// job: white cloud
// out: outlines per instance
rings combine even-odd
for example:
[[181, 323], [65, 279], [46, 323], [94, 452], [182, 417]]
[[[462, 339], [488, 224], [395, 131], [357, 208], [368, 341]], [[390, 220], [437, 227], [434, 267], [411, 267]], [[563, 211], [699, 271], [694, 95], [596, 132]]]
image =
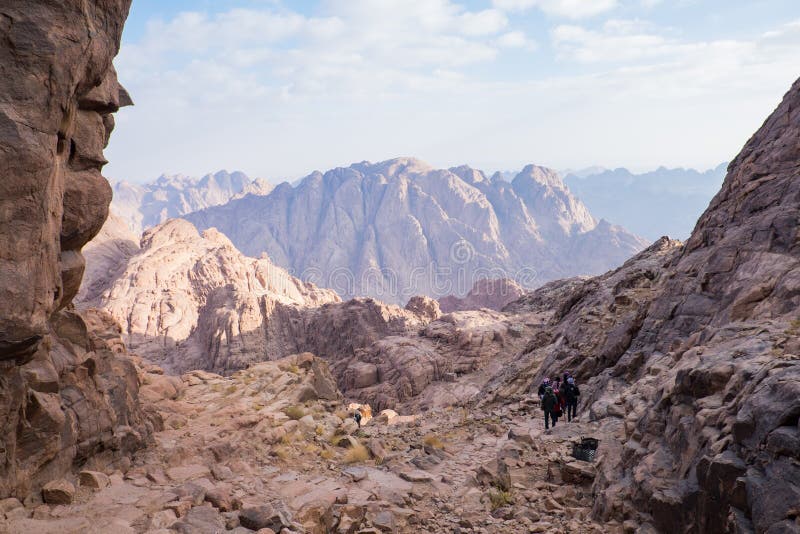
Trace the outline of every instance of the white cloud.
[[518, 31], [512, 31], [503, 34], [497, 38], [497, 45], [503, 48], [522, 48], [535, 49], [537, 45], [527, 37], [524, 32]]
[[493, 4], [496, 8], [511, 11], [520, 11], [536, 7], [550, 15], [575, 19], [590, 17], [613, 10], [618, 4], [618, 0], [493, 0]]
[[493, 9], [489, 9], [475, 13], [465, 13], [460, 17], [462, 32], [467, 35], [478, 36], [495, 34], [504, 29], [508, 24], [508, 20], [504, 13], [498, 10]]
[[508, 10], [469, 10], [451, 0], [326, 0], [312, 18], [282, 8], [234, 10], [221, 14], [187, 13], [151, 24], [135, 43], [125, 41], [116, 68], [138, 105], [121, 110], [109, 151], [109, 176], [146, 180], [164, 171], [199, 173], [222, 167], [237, 168], [274, 179], [365, 159], [377, 160], [408, 153], [444, 166], [466, 163], [504, 169], [532, 161], [553, 166], [680, 165], [709, 166], [732, 156], [761, 122], [800, 71], [800, 21], [780, 26], [757, 38], [692, 41], [640, 19], [611, 19], [599, 24], [560, 21], [550, 34], [555, 57], [569, 74], [554, 76], [543, 61], [504, 62], [520, 56], [511, 49], [534, 49], [537, 36], [524, 33]]

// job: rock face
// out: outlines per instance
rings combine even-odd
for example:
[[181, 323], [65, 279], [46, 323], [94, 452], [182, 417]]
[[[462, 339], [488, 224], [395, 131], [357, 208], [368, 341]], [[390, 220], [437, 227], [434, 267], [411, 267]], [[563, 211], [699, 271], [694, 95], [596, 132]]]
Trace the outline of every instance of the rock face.
[[169, 219], [212, 206], [223, 204], [234, 198], [238, 198], [248, 194], [261, 195], [268, 194], [273, 188], [265, 179], [252, 179], [243, 173], [236, 171], [232, 173], [223, 170], [200, 178], [195, 178], [183, 175], [163, 175], [154, 181], [146, 184], [135, 184], [124, 181], [113, 182], [113, 200], [110, 209], [126, 222], [131, 231], [138, 234]]
[[594, 215], [614, 222], [637, 234], [654, 241], [664, 235], [683, 240], [688, 238], [698, 218], [708, 206], [709, 202], [719, 190], [726, 173], [727, 162], [704, 172], [680, 168], [670, 169], [662, 167], [647, 173], [635, 174], [624, 168], [594, 172], [589, 175], [568, 174], [563, 180], [570, 190], [585, 203]]
[[595, 482], [596, 515], [635, 518], [665, 532], [796, 532], [800, 471], [800, 325], [797, 318], [800, 288], [800, 80], [731, 164], [724, 183], [683, 248], [663, 239], [613, 273], [596, 279], [570, 281], [547, 286], [509, 307], [516, 310], [553, 307], [549, 329], [533, 340], [517, 365], [504, 370], [490, 384], [485, 393], [499, 400], [539, 382], [542, 377], [571, 369], [585, 385], [582, 408], [605, 432], [601, 448], [601, 469]]
[[443, 312], [447, 313], [455, 311], [474, 310], [485, 308], [497, 311], [501, 310], [507, 305], [519, 299], [525, 292], [521, 286], [512, 280], [504, 278], [498, 279], [487, 279], [478, 280], [468, 294], [461, 298], [450, 296], [439, 299], [439, 304]]
[[98, 234], [83, 248], [82, 253], [86, 260], [86, 267], [80, 289], [74, 301], [77, 305], [84, 308], [99, 305], [101, 295], [122, 273], [127, 266], [128, 261], [139, 251], [139, 237], [130, 230], [126, 221], [111, 213]]
[[306, 177], [296, 188], [283, 183], [266, 196], [250, 196], [185, 216], [200, 229], [219, 228], [243, 253], [254, 256], [265, 252], [277, 263], [324, 287], [334, 288], [345, 298], [367, 295], [389, 303], [402, 304], [412, 295], [421, 294], [436, 298], [451, 294], [461, 296], [468, 292], [474, 282], [483, 278], [509, 277], [524, 287], [534, 287], [546, 281], [571, 275], [600, 273], [619, 264], [645, 246], [645, 242], [621, 228], [597, 222], [582, 203], [571, 194], [554, 171], [529, 165], [509, 183], [498, 175], [491, 178], [466, 166], [440, 171], [414, 159], [397, 159], [375, 164], [365, 162]]
[[246, 258], [220, 233], [212, 229], [200, 235], [191, 224], [181, 219], [173, 219], [144, 233], [139, 252], [130, 258], [125, 269], [100, 297], [100, 305], [122, 324], [126, 340], [132, 349], [154, 360], [170, 362], [180, 369], [203, 368], [222, 372], [241, 368], [258, 359], [270, 359], [271, 354], [287, 355], [296, 351], [287, 348], [283, 331], [291, 327], [288, 320], [295, 315], [295, 308], [312, 307], [340, 300], [334, 292], [301, 282], [266, 259]]
[[112, 113], [132, 101], [118, 82], [113, 65], [130, 0], [11, 2], [0, 5], [0, 62], [4, 70], [0, 82], [0, 208], [0, 422], [4, 431], [0, 439], [0, 497], [11, 495], [21, 498], [90, 457], [109, 461], [144, 444], [153, 429], [136, 400], [138, 387], [134, 365], [123, 355], [118, 329], [101, 313], [78, 314], [67, 309], [79, 287], [85, 264], [80, 249], [100, 230], [106, 218], [112, 190], [99, 171], [105, 162], [102, 151], [114, 125]]

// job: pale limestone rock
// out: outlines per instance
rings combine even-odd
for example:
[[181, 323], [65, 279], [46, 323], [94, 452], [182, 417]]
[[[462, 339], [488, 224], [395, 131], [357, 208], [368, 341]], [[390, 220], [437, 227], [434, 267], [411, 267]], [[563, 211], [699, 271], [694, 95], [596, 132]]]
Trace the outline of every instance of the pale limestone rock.
[[276, 264], [288, 268], [319, 285], [336, 289], [344, 298], [368, 296], [399, 305], [416, 293], [436, 298], [451, 294], [462, 297], [479, 278], [509, 277], [528, 289], [559, 277], [600, 273], [622, 262], [645, 246], [646, 242], [618, 227], [594, 219], [583, 204], [568, 191], [555, 171], [530, 165], [509, 182], [466, 167], [437, 170], [415, 159], [401, 158], [373, 164], [368, 161], [307, 176], [296, 188], [284, 182], [266, 196], [250, 196], [184, 216], [200, 228], [219, 228], [243, 253], [254, 256], [266, 252]]

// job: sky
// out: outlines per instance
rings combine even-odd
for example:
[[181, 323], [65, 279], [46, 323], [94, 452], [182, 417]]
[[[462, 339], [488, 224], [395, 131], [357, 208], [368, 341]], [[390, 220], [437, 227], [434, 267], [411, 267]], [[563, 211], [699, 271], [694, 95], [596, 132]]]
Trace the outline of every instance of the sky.
[[569, 170], [596, 165], [644, 170], [662, 166], [706, 169], [733, 158], [800, 75], [800, 2], [795, 0], [134, 0], [115, 64], [122, 84], [130, 91], [136, 106], [120, 110], [107, 153], [106, 177], [137, 182], [153, 180], [164, 172], [200, 175], [221, 169], [238, 170], [276, 182], [363, 160], [378, 161], [412, 155], [440, 168], [464, 164], [490, 171], [519, 169], [529, 162]]

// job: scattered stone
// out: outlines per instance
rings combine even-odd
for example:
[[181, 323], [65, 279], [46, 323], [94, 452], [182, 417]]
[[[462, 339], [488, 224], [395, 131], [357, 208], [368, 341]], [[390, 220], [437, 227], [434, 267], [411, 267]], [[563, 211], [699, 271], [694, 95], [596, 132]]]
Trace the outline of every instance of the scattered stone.
[[42, 490], [42, 497], [47, 504], [71, 504], [73, 501], [75, 493], [75, 486], [67, 480], [61, 479], [46, 483]]
[[271, 505], [263, 505], [261, 506], [243, 508], [239, 513], [239, 518], [241, 525], [252, 530], [258, 530], [264, 528], [270, 528], [276, 531], [280, 531], [284, 527], [288, 528], [292, 526], [291, 517], [288, 513]]
[[432, 482], [433, 478], [430, 474], [423, 471], [417, 470], [413, 470], [411, 471], [401, 471], [399, 474], [400, 477], [405, 480], [411, 482]]
[[100, 472], [84, 470], [79, 473], [79, 482], [81, 486], [97, 489], [101, 489], [109, 485], [110, 483], [109, 477], [105, 474]]

